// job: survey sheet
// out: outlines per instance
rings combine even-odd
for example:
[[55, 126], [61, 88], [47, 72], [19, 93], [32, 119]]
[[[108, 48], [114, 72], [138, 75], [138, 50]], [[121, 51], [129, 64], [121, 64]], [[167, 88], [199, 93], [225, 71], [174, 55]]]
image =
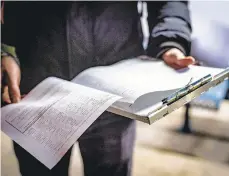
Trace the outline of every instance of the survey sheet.
[[6, 106], [1, 109], [1, 130], [46, 166], [50, 169], [55, 166], [68, 150], [91, 124], [110, 106], [121, 97], [108, 93], [93, 89], [56, 78], [50, 77], [43, 81], [34, 89], [19, 103]]

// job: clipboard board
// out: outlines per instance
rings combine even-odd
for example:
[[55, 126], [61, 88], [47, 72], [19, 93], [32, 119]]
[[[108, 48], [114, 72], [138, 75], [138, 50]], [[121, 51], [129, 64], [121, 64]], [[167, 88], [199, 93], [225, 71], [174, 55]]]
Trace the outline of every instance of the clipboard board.
[[[168, 96], [167, 101], [169, 97], [171, 101], [173, 98], [173, 101], [165, 103], [162, 107], [152, 112], [147, 116], [142, 116], [129, 112], [123, 110], [115, 106], [112, 106], [107, 109], [107, 111], [116, 114], [129, 118], [140, 121], [146, 123], [150, 125], [156, 121], [166, 116], [177, 109], [190, 102], [194, 99], [198, 97], [202, 94], [207, 91], [211, 88], [216, 86], [221, 83], [227, 79], [229, 79], [229, 67], [224, 70], [218, 74], [212, 77], [207, 76], [200, 79], [204, 82], [199, 81], [196, 87], [192, 90], [188, 89], [193, 85], [188, 85], [183, 88], [182, 88], [177, 92], [175, 92], [175, 97], [174, 99], [174, 95]], [[183, 95], [177, 97], [178, 93], [182, 94]], [[182, 90], [188, 90], [187, 92], [183, 91], [182, 93]]]

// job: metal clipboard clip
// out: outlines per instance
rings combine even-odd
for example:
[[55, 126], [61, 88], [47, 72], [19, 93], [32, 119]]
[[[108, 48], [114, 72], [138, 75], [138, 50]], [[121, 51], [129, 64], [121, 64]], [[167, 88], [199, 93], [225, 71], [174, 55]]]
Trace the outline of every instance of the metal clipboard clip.
[[179, 108], [193, 100], [195, 98], [199, 96], [203, 93], [207, 91], [211, 88], [216, 86], [220, 83], [227, 79], [229, 79], [229, 68], [227, 68], [223, 70], [219, 74], [212, 76], [209, 74], [196, 81], [192, 82], [193, 80], [191, 79], [188, 84], [187, 84], [182, 88], [177, 91], [166, 98], [160, 101], [160, 105], [150, 111], [147, 116], [137, 115], [139, 114], [133, 114], [132, 112], [128, 112], [124, 110], [116, 108], [110, 108], [109, 111], [115, 113], [120, 114], [126, 117], [141, 121], [150, 125], [151, 124], [158, 120], [162, 118]]
[[157, 120], [158, 120], [163, 117], [172, 112], [176, 109], [180, 107], [194, 99], [194, 98], [199, 96], [211, 88], [216, 86], [220, 83], [227, 79], [229, 79], [229, 67], [218, 74], [214, 76], [211, 76], [211, 74], [209, 74], [192, 83], [192, 78], [187, 85], [177, 91], [166, 98], [162, 100], [162, 105], [148, 114], [148, 123], [151, 124]]
[[196, 81], [192, 83], [192, 77], [188, 84], [184, 87], [180, 89], [168, 97], [162, 100], [163, 104], [169, 105], [175, 102], [181, 98], [192, 92], [206, 84], [212, 82], [212, 86], [210, 87], [213, 87], [224, 81], [224, 80], [229, 78], [229, 67], [227, 68], [218, 74], [213, 77], [209, 74]]
[[192, 83], [191, 83], [193, 78], [192, 77], [188, 84], [184, 87], [180, 89], [168, 97], [162, 100], [163, 104], [169, 105], [173, 103], [179, 99], [185, 96], [191, 92], [206, 84], [211, 81], [213, 77], [212, 78], [211, 74], [209, 74], [200, 79]]

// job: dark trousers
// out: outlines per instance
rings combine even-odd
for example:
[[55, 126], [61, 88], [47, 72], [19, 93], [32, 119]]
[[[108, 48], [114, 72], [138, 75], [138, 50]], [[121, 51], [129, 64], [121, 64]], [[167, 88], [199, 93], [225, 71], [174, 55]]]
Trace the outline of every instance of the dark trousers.
[[[78, 140], [81, 153], [83, 159], [84, 167], [84, 176], [130, 176], [132, 167], [132, 156], [134, 144], [135, 134], [135, 123], [133, 120], [115, 115], [107, 112], [101, 115], [86, 131]], [[20, 171], [23, 176], [68, 176], [68, 172], [71, 154], [71, 148], [56, 166], [51, 170], [47, 168], [21, 147], [15, 143], [14, 144], [15, 153], [18, 159], [19, 163]]]

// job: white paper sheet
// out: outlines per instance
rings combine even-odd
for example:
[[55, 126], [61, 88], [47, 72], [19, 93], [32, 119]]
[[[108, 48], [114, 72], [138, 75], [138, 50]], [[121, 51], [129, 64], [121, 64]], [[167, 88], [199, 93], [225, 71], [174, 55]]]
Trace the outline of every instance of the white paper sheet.
[[142, 60], [138, 58], [126, 60], [113, 65], [104, 67], [96, 67], [86, 70], [77, 76], [73, 81], [73, 82], [98, 89], [104, 91], [112, 93], [124, 97], [122, 100], [133, 104], [135, 100], [141, 96], [150, 92], [155, 92], [153, 96], [155, 101], [157, 102], [161, 100], [163, 91], [165, 92], [165, 96], [167, 96], [166, 92], [170, 90], [174, 90], [178, 89], [187, 85], [193, 76], [193, 82], [200, 78], [209, 74], [215, 75], [223, 70], [221, 69], [211, 68], [195, 66], [191, 66], [187, 68], [179, 70], [175, 70], [166, 65], [163, 61], [152, 59], [154, 60]]
[[[157, 61], [141, 60], [137, 58], [123, 61], [111, 66], [91, 68], [81, 73], [73, 80], [76, 84], [55, 78], [49, 78], [42, 82], [33, 90], [18, 104], [9, 105], [1, 109], [2, 113], [2, 131], [23, 147], [50, 169], [58, 162], [72, 145], [93, 122], [110, 106], [114, 103], [122, 102], [119, 107], [133, 113], [140, 112], [147, 114], [148, 110], [152, 110], [152, 106], [156, 104], [165, 96], [172, 93], [171, 91], [185, 86], [193, 76], [193, 81], [209, 74], [215, 75], [223, 70], [219, 69], [191, 66], [188, 68], [177, 71], [167, 66], [161, 61]], [[129, 103], [133, 103], [130, 108]], [[124, 97], [124, 100], [119, 100]]]
[[79, 85], [56, 78], [48, 78], [41, 83], [34, 89], [18, 104], [12, 104], [2, 108], [1, 111], [2, 118], [1, 116], [2, 131], [5, 133], [50, 169], [57, 164], [67, 151], [89, 126], [111, 105], [121, 97]]

